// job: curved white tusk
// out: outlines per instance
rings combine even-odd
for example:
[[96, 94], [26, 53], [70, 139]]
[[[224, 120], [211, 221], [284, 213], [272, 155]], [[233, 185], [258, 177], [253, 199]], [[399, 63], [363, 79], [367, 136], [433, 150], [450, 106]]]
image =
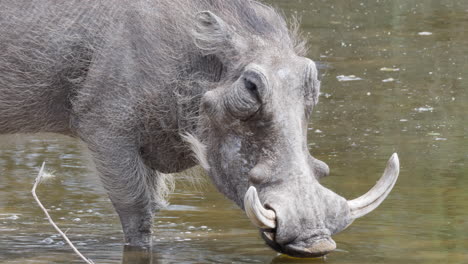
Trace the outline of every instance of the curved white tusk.
[[399, 174], [399, 161], [398, 156], [395, 152], [389, 160], [386, 168], [383, 175], [373, 188], [363, 195], [362, 196], [347, 202], [351, 212], [351, 216], [355, 219], [363, 216], [370, 212], [380, 205], [381, 202], [385, 199], [392, 189], [396, 182]]
[[244, 205], [246, 214], [253, 224], [260, 228], [267, 228], [274, 229], [276, 226], [276, 214], [273, 210], [269, 210], [264, 208], [260, 201], [255, 186], [250, 186], [244, 197]]

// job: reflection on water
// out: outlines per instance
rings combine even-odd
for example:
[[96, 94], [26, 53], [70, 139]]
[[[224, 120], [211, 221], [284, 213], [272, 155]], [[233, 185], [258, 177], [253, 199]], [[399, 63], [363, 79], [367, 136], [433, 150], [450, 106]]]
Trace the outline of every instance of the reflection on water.
[[[460, 263], [468, 262], [468, 96], [466, 90], [468, 83], [468, 3], [464, 1], [425, 1], [383, 0], [341, 1], [269, 0], [289, 14], [301, 14], [303, 28], [310, 38], [310, 57], [323, 64], [321, 101], [312, 118], [309, 134], [309, 144], [312, 154], [330, 164], [331, 175], [324, 180], [325, 185], [351, 199], [368, 190], [379, 176], [392, 152], [399, 152], [402, 167], [399, 181], [391, 195], [375, 212], [357, 221], [346, 231], [336, 236], [338, 250], [328, 256], [326, 262], [339, 263]], [[0, 136], [0, 263], [81, 263], [55, 233], [29, 194], [38, 168], [44, 159], [57, 178], [39, 187], [38, 194], [53, 217], [85, 255], [100, 263], [324, 263], [323, 259], [293, 259], [278, 255], [264, 246], [256, 231], [239, 209], [216, 192], [210, 184], [200, 187], [191, 186], [183, 176], [179, 176], [177, 191], [170, 197], [171, 206], [159, 213], [155, 223], [154, 246], [149, 253], [123, 251], [122, 234], [117, 217], [90, 167], [89, 160], [77, 141], [53, 135], [20, 137], [16, 136]]]
[[125, 264], [131, 264], [129, 263], [138, 264], [152, 264], [157, 262], [153, 262], [153, 253], [150, 251], [143, 251], [139, 249], [134, 249], [130, 247], [124, 247], [122, 259], [122, 263]]

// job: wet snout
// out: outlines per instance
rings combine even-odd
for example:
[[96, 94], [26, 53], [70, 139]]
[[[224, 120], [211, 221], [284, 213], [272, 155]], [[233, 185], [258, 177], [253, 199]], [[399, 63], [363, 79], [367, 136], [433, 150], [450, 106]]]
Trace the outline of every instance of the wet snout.
[[[329, 191], [318, 183], [317, 179], [327, 175], [329, 170], [326, 164], [310, 156], [309, 164], [303, 162], [302, 170], [289, 170], [289, 181], [284, 181], [278, 185], [264, 184], [258, 184], [260, 192], [253, 186], [248, 190], [244, 198], [245, 209], [248, 216], [255, 225], [261, 228], [261, 234], [266, 243], [276, 251], [295, 257], [319, 257], [327, 254], [336, 248], [336, 243], [331, 239], [332, 232], [329, 228], [331, 225], [333, 231], [337, 225], [334, 221], [327, 221], [331, 218], [349, 219], [345, 206], [346, 200]], [[259, 175], [255, 167], [253, 175]]]
[[[278, 195], [279, 196], [272, 195], [266, 199], [265, 207], [275, 212], [276, 220], [275, 229], [265, 228], [261, 230], [262, 236], [266, 243], [275, 250], [288, 255], [296, 257], [319, 257], [327, 254], [336, 249], [336, 244], [331, 237], [336, 226], [342, 224], [331, 222], [329, 212], [335, 211], [335, 208], [342, 208], [342, 205], [328, 208], [325, 206], [329, 203], [320, 200], [322, 192], [321, 190], [315, 190], [313, 186], [310, 188], [312, 192], [294, 196], [294, 193]], [[334, 212], [333, 215], [349, 219], [348, 217], [341, 212]]]
[[279, 252], [295, 257], [318, 257], [323, 256], [335, 250], [336, 248], [336, 244], [334, 240], [328, 235], [314, 236], [308, 239], [303, 240], [297, 239], [286, 244], [282, 245], [278, 243], [275, 239], [276, 234], [272, 231], [264, 230], [261, 235], [265, 242], [273, 249]]
[[322, 238], [315, 238], [310, 242], [293, 244], [289, 244], [285, 246], [285, 253], [291, 256], [300, 257], [318, 257], [323, 256], [335, 250], [336, 249], [336, 245], [335, 241], [330, 238], [332, 237], [324, 237]]
[[398, 157], [395, 153], [389, 160], [382, 176], [375, 186], [365, 194], [353, 200], [347, 200], [319, 184], [315, 178], [298, 177], [289, 182], [283, 181], [276, 185], [270, 184], [259, 185], [260, 194], [254, 186], [250, 186], [244, 197], [244, 207], [247, 215], [253, 224], [260, 228], [261, 234], [266, 243], [275, 250], [296, 257], [315, 257], [322, 256], [336, 249], [336, 243], [332, 240], [331, 236], [343, 230], [352, 223], [355, 219], [363, 216], [375, 209], [388, 195], [395, 184], [399, 173], [399, 162]]

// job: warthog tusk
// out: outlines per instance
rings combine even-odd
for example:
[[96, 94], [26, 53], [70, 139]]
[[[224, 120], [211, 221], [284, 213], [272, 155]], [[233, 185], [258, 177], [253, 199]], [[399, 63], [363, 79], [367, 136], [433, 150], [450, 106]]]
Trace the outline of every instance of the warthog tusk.
[[246, 214], [253, 224], [260, 228], [267, 228], [274, 229], [276, 226], [276, 214], [273, 210], [265, 209], [260, 201], [255, 186], [250, 186], [244, 197], [244, 205]]
[[398, 178], [399, 172], [399, 161], [398, 156], [395, 152], [389, 160], [386, 168], [382, 176], [375, 186], [365, 194], [355, 199], [351, 200], [347, 202], [351, 212], [352, 217], [355, 219], [363, 216], [370, 212], [380, 205], [381, 202], [385, 199], [392, 189], [396, 182]]

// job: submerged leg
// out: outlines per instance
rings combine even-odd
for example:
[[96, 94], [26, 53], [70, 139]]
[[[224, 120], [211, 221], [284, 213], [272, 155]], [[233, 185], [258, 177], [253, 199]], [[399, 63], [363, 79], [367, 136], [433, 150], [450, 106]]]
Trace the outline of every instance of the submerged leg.
[[134, 141], [130, 139], [104, 133], [100, 133], [100, 135], [107, 135], [104, 137], [89, 139], [85, 140], [93, 154], [94, 160], [102, 181], [111, 201], [119, 216], [123, 229], [126, 244], [130, 246], [141, 247], [151, 247], [151, 232], [154, 212], [166, 204], [163, 198], [165, 186], [163, 176], [146, 166], [141, 158], [138, 145], [133, 143]]
[[123, 250], [122, 263], [123, 264], [151, 264], [153, 263], [152, 254], [151, 250], [145, 250], [135, 249], [135, 247], [128, 246], [124, 246]]

